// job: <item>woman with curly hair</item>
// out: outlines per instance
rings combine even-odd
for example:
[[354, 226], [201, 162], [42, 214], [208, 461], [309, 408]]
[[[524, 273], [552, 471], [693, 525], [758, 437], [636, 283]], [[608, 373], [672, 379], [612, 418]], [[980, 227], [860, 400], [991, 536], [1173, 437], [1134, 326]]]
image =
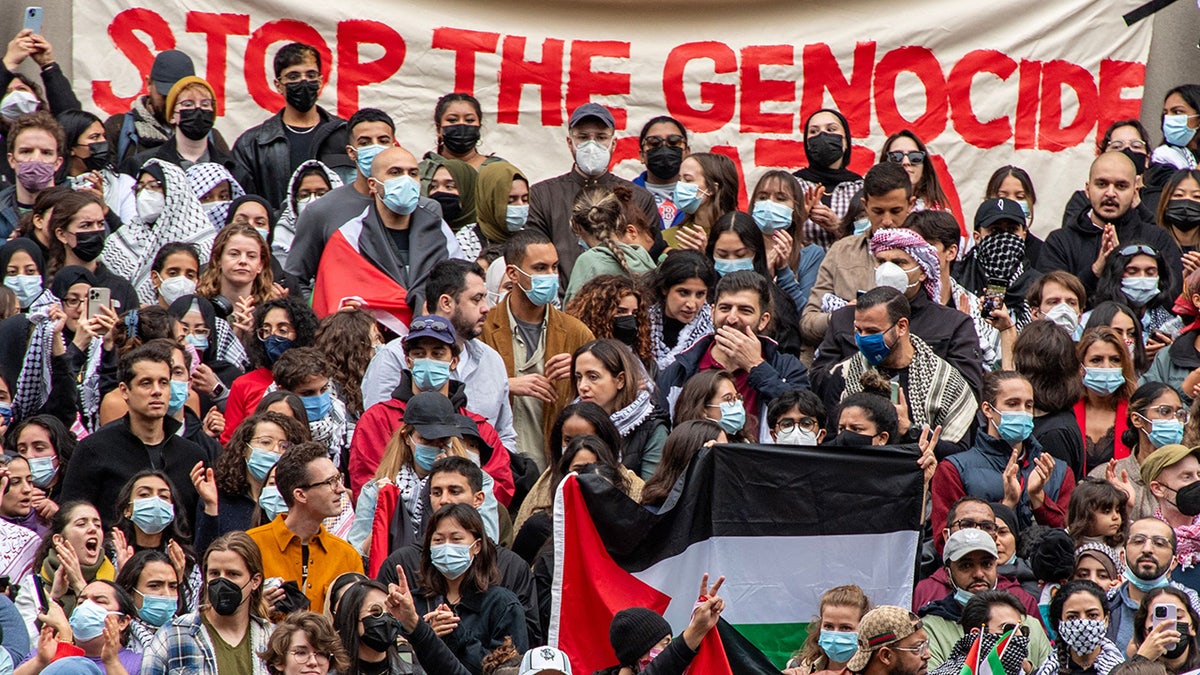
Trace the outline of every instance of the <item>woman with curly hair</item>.
[[597, 339], [611, 338], [622, 342], [633, 350], [652, 376], [656, 375], [658, 369], [655, 361], [650, 339], [649, 304], [643, 290], [628, 277], [612, 274], [595, 277], [582, 286], [566, 306], [565, 311], [583, 322]]
[[350, 661], [342, 641], [336, 632], [329, 618], [315, 612], [303, 611], [290, 614], [283, 621], [276, 625], [265, 650], [257, 656], [266, 664], [270, 675], [286, 675], [315, 672], [311, 669], [297, 668], [315, 661], [317, 665], [316, 672], [343, 673], [348, 671]]
[[204, 507], [197, 512], [195, 527], [195, 551], [205, 551], [208, 545], [220, 535], [236, 530], [245, 530], [260, 524], [253, 521], [268, 475], [281, 454], [291, 446], [312, 440], [307, 424], [280, 413], [268, 411], [248, 417], [237, 426], [216, 463], [215, 469], [196, 468], [190, 476]]
[[317, 329], [313, 346], [323, 354], [330, 367], [330, 378], [334, 386], [336, 395], [345, 403], [349, 420], [352, 424], [360, 417], [364, 409], [361, 386], [362, 380], [375, 351], [382, 343], [382, 337], [373, 317], [365, 311], [351, 308], [336, 312], [322, 320]]

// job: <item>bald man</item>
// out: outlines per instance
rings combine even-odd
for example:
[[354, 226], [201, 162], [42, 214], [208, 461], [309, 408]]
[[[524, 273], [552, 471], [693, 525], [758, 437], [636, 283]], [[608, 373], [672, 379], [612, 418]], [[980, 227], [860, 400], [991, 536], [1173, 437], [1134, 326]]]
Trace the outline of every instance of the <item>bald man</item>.
[[1084, 190], [1090, 205], [1080, 216], [1049, 235], [1038, 261], [1040, 271], [1064, 270], [1077, 276], [1090, 294], [1095, 292], [1099, 278], [1110, 255], [1131, 244], [1146, 244], [1164, 255], [1171, 270], [1172, 294], [1177, 293], [1181, 285], [1181, 251], [1167, 231], [1156, 224], [1148, 211], [1135, 207], [1139, 179], [1132, 159], [1120, 152], [1106, 152], [1097, 157], [1092, 163]]

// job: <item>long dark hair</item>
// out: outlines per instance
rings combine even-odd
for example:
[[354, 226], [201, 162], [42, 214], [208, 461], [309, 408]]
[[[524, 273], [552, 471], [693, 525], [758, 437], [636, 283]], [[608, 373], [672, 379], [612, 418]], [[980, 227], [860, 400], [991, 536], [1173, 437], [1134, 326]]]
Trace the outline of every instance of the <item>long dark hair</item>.
[[1136, 375], [1145, 371], [1149, 366], [1145, 350], [1141, 318], [1125, 303], [1120, 300], [1108, 300], [1097, 304], [1090, 314], [1084, 327], [1085, 331], [1100, 327], [1111, 328], [1112, 321], [1118, 314], [1122, 314], [1129, 318], [1133, 325], [1133, 353], [1129, 354]]
[[785, 230], [793, 237], [792, 258], [789, 263], [792, 267], [796, 266], [800, 249], [804, 247], [810, 243], [804, 234], [802, 226], [808, 217], [805, 207], [804, 195], [797, 180], [790, 172], [780, 169], [774, 169], [763, 174], [758, 180], [749, 196], [749, 203], [748, 208], [752, 214], [754, 205], [758, 202], [757, 195], [773, 183], [778, 185], [779, 189], [790, 194], [793, 201], [792, 224]]
[[913, 195], [924, 199], [927, 207], [948, 207], [949, 201], [942, 188], [935, 168], [925, 144], [914, 132], [908, 129], [904, 129], [887, 137], [880, 154], [879, 162], [888, 161], [887, 155], [893, 142], [902, 137], [908, 138], [913, 141], [919, 151], [925, 154], [921, 179], [913, 187]]
[[[628, 347], [619, 341], [610, 338], [590, 341], [577, 349], [572, 356], [573, 367], [578, 358], [586, 353], [597, 359], [605, 370], [614, 378], [622, 374], [625, 374], [625, 387], [617, 393], [614, 402], [615, 410], [623, 409], [635, 401], [639, 392], [647, 383], [638, 360]], [[578, 397], [578, 383], [572, 373], [572, 391]]]
[[46, 491], [49, 496], [57, 497], [61, 487], [62, 479], [65, 475], [67, 466], [74, 451], [77, 440], [73, 433], [56, 417], [46, 414], [39, 414], [25, 419], [9, 428], [4, 437], [4, 444], [5, 452], [9, 454], [18, 454], [18, 440], [23, 430], [30, 426], [38, 426], [45, 430], [55, 451], [58, 461], [58, 469], [53, 483]]
[[[1134, 644], [1139, 645], [1145, 641], [1148, 632], [1145, 626], [1146, 621], [1149, 617], [1150, 607], [1156, 598], [1164, 594], [1173, 596], [1186, 610], [1190, 621], [1192, 635], [1187, 639], [1189, 643], [1187, 654], [1187, 658], [1179, 672], [1187, 672], [1200, 667], [1200, 641], [1197, 636], [1200, 632], [1200, 617], [1193, 608], [1186, 593], [1179, 589], [1172, 586], [1167, 586], [1154, 589], [1146, 593], [1134, 615]], [[1059, 595], [1063, 594], [1060, 588]]]
[[[88, 501], [76, 500], [62, 504], [50, 521], [50, 526], [42, 536], [42, 541], [35, 555], [35, 563], [33, 569], [36, 573], [40, 573], [49, 552], [52, 548], [55, 535], [61, 535], [72, 519], [72, 513], [79, 508], [86, 507], [91, 508], [99, 513], [98, 509]], [[101, 527], [101, 539], [106, 539], [107, 535]], [[103, 546], [100, 554], [103, 556]]]
[[629, 491], [629, 482], [617, 457], [605, 442], [598, 436], [591, 434], [585, 434], [575, 437], [569, 442], [560, 460], [552, 469], [552, 475], [554, 479], [554, 488], [551, 493], [556, 493], [558, 485], [566, 475], [570, 474], [570, 467], [576, 456], [583, 451], [589, 451], [597, 456], [597, 462], [590, 463], [609, 467], [617, 478], [612, 482], [627, 495]]
[[483, 594], [489, 587], [501, 584], [501, 577], [496, 561], [497, 552], [494, 545], [485, 532], [482, 519], [477, 510], [469, 505], [460, 503], [451, 503], [444, 506], [431, 515], [424, 537], [421, 566], [421, 586], [426, 595], [436, 595], [445, 596], [449, 589], [448, 580], [433, 565], [431, 559], [432, 539], [438, 526], [442, 520], [453, 519], [465, 530], [474, 536], [481, 546], [479, 552], [474, 558], [469, 569], [464, 574], [463, 583]]
[[[343, 675], [357, 675], [361, 674], [359, 651], [361, 640], [359, 631], [360, 613], [369, 591], [378, 590], [386, 595], [389, 589], [381, 582], [369, 579], [354, 583], [341, 595], [333, 621], [334, 628], [344, 646], [350, 661], [349, 666]], [[395, 645], [389, 645], [386, 652], [388, 662], [396, 655]]]
[[731, 232], [736, 235], [744, 246], [753, 252], [754, 270], [768, 280], [773, 279], [767, 268], [766, 248], [762, 233], [753, 219], [749, 214], [739, 211], [731, 211], [720, 216], [710, 229], [706, 249], [706, 254], [710, 260], [715, 260], [714, 254], [716, 243], [722, 233]]
[[[1069, 580], [1061, 585], [1056, 594], [1051, 598], [1049, 609], [1049, 623], [1052, 630], [1057, 633], [1062, 619], [1063, 607], [1069, 598], [1080, 593], [1090, 594], [1097, 600], [1103, 612], [1104, 617], [1108, 618], [1110, 614], [1105, 592], [1094, 582], [1090, 580]], [[1065, 640], [1059, 639], [1055, 644], [1058, 660], [1058, 675], [1065, 675], [1071, 671], [1071, 657]]]
[[693, 278], [701, 280], [708, 288], [707, 302], [712, 302], [719, 277], [715, 270], [711, 257], [692, 250], [674, 250], [668, 254], [661, 264], [646, 276], [645, 285], [652, 290], [655, 302], [664, 305], [670, 289]]
[[[168, 565], [174, 570], [174, 565], [169, 557], [164, 552], [153, 549], [144, 549], [134, 554], [119, 570], [116, 579], [116, 584], [132, 596], [137, 590], [137, 586], [144, 569], [151, 563], [162, 563]], [[184, 580], [179, 580], [179, 588], [177, 594], [176, 616], [186, 607], [184, 591]]]
[[1091, 520], [1097, 511], [1112, 509], [1117, 511], [1121, 516], [1122, 528], [1116, 535], [1103, 537], [1104, 543], [1111, 547], [1118, 549], [1124, 546], [1124, 531], [1128, 524], [1127, 498], [1125, 493], [1106, 480], [1084, 477], [1072, 492], [1069, 500], [1067, 513], [1068, 529], [1077, 547], [1082, 544], [1087, 537], [1098, 536], [1090, 533]]
[[282, 429], [289, 442], [294, 445], [307, 441], [308, 426], [288, 416], [271, 411], [251, 415], [238, 425], [217, 461], [214, 473], [219, 490], [229, 496], [250, 494], [249, 470], [246, 461], [250, 455], [249, 442], [252, 438], [259, 423], [269, 422]]
[[[1125, 267], [1134, 257], [1147, 254], [1137, 251], [1124, 256], [1118, 250], [1109, 255], [1099, 278], [1095, 292], [1089, 297], [1094, 307], [1105, 301], [1112, 301], [1130, 305], [1130, 301], [1122, 291], [1122, 280]], [[1132, 242], [1128, 244], [1122, 243], [1121, 250], [1128, 246], [1141, 245], [1154, 251], [1154, 257], [1159, 275], [1158, 280], [1159, 292], [1146, 303], [1144, 310], [1160, 307], [1170, 308], [1174, 299], [1171, 293], [1174, 274], [1163, 253], [1151, 245], [1140, 242]]]
[[1140, 432], [1133, 424], [1133, 414], [1145, 415], [1150, 405], [1167, 391], [1177, 392], [1171, 386], [1161, 382], [1147, 382], [1136, 389], [1130, 398], [1127, 407], [1126, 428], [1119, 440], [1136, 455], [1140, 440]]
[[1006, 165], [996, 170], [989, 179], [985, 191], [985, 199], [993, 199], [999, 197], [999, 190], [1005, 179], [1010, 176], [1016, 179], [1021, 183], [1026, 195], [1026, 199], [1031, 205], [1036, 204], [1036, 195], [1033, 182], [1027, 171], [1014, 165]]
[[185, 558], [185, 575], [180, 581], [180, 597], [189, 597], [194, 589], [190, 588], [188, 570], [192, 569], [197, 563], [195, 552], [192, 546], [192, 535], [190, 525], [187, 521], [187, 509], [180, 499], [180, 494], [171, 478], [164, 471], [144, 469], [131, 476], [119, 491], [115, 505], [119, 515], [113, 526], [121, 531], [130, 544], [136, 541], [136, 527], [130, 518], [125, 515], [124, 509], [131, 503], [134, 486], [140, 479], [152, 476], [162, 480], [167, 486], [171, 493], [175, 517], [162, 532], [161, 549], [165, 553], [169, 541], [175, 541], [183, 551]]
[[1013, 346], [1014, 368], [1033, 385], [1035, 408], [1048, 413], [1070, 409], [1084, 396], [1084, 388], [1079, 375], [1081, 364], [1071, 336], [1059, 326], [1048, 320], [1040, 319], [1031, 322], [1022, 330]]
[[619, 431], [607, 413], [599, 405], [589, 402], [580, 402], [568, 405], [559, 414], [552, 428], [548, 443], [548, 453], [550, 457], [552, 466], [557, 465], [563, 454], [562, 435], [562, 429], [566, 421], [573, 416], [578, 416], [590, 424], [600, 438], [612, 451], [619, 458], [623, 449], [623, 443]]
[[683, 422], [673, 429], [667, 438], [662, 451], [661, 459], [654, 474], [646, 481], [641, 493], [641, 504], [659, 506], [666, 500], [678, 479], [682, 475], [693, 458], [706, 443], [717, 440], [722, 431], [721, 427], [714, 421], [703, 419], [694, 419]]

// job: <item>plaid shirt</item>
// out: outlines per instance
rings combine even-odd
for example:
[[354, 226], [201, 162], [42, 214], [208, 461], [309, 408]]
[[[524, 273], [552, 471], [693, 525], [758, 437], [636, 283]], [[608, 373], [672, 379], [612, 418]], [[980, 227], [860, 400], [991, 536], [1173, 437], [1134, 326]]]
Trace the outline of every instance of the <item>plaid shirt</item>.
[[[840, 220], [844, 218], [850, 207], [852, 198], [863, 186], [862, 180], [839, 183], [831, 194], [826, 195], [827, 204]], [[802, 226], [803, 232], [808, 241], [827, 249], [836, 240], [835, 236], [820, 226], [807, 219]], [[819, 185], [797, 178], [802, 194], [809, 189]]]
[[[197, 611], [177, 617], [158, 631], [144, 651], [141, 672], [145, 675], [218, 675], [216, 659], [212, 641]], [[240, 675], [270, 675], [265, 662], [256, 655], [265, 651], [272, 627], [264, 620], [251, 615], [249, 629], [254, 673]]]

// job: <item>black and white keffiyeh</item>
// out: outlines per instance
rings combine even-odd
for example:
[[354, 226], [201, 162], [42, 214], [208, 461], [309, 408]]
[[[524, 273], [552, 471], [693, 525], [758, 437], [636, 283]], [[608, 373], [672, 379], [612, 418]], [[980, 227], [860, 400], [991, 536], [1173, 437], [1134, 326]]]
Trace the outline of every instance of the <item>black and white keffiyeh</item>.
[[703, 305], [695, 318], [680, 331], [676, 344], [672, 349], [666, 346], [663, 339], [663, 311], [661, 303], [655, 303], [648, 309], [648, 315], [651, 331], [650, 336], [655, 359], [660, 373], [675, 361], [679, 354], [687, 350], [702, 338], [714, 332], [712, 320], [711, 307], [707, 304]]
[[213, 162], [206, 162], [193, 165], [186, 170], [187, 181], [198, 200], [223, 182], [229, 182], [231, 194], [231, 201], [217, 204], [206, 208], [202, 205], [210, 222], [216, 230], [220, 230], [224, 225], [232, 201], [246, 194], [241, 185], [223, 165]]
[[156, 292], [150, 280], [150, 269], [155, 256], [163, 244], [174, 242], [189, 243], [195, 246], [203, 265], [208, 262], [216, 230], [203, 211], [182, 170], [169, 162], [153, 159], [145, 165], [156, 164], [164, 176], [165, 204], [162, 212], [154, 223], [145, 223], [139, 218], [123, 226], [108, 237], [101, 255], [102, 262], [114, 273], [130, 281], [143, 305], [151, 305], [157, 301]]
[[[975, 642], [981, 640], [979, 652], [980, 661], [986, 661], [989, 653], [993, 651], [1005, 635], [982, 632], [973, 632], [966, 634], [955, 643], [948, 659], [932, 671], [930, 675], [959, 675], [963, 670], [965, 664], [973, 669], [976, 663], [966, 664], [967, 659]], [[1019, 675], [1024, 661], [1028, 658], [1030, 638], [1015, 631], [1006, 645], [1002, 647], [1002, 651], [999, 656], [1005, 675]]]
[[610, 417], [622, 437], [626, 437], [644, 421], [653, 410], [653, 405], [650, 390], [641, 389], [634, 401], [627, 406], [616, 411]]
[[288, 195], [283, 205], [281, 214], [272, 233], [271, 250], [272, 254], [281, 266], [285, 264], [296, 235], [296, 221], [299, 215], [297, 211], [297, 195], [301, 181], [299, 176], [315, 167], [320, 168], [328, 181], [331, 190], [343, 186], [343, 181], [339, 175], [319, 160], [306, 160], [299, 165], [290, 178]]
[[[22, 419], [33, 414], [45, 404], [50, 394], [52, 358], [55, 322], [49, 318], [49, 309], [61, 302], [52, 292], [46, 290], [30, 306], [29, 319], [34, 325], [26, 354], [18, 380], [14, 403], [14, 419]], [[100, 379], [99, 372], [103, 349], [103, 338], [96, 337], [89, 343], [87, 350], [87, 358], [77, 381], [78, 391], [82, 405], [81, 410], [83, 425], [90, 431], [94, 431], [99, 425], [98, 411], [100, 402], [99, 383]]]
[[1006, 232], [996, 232], [982, 239], [978, 244], [975, 255], [977, 260], [989, 279], [1004, 279], [1009, 285], [1024, 272], [1023, 260], [1025, 253], [1025, 241], [1014, 234]]

